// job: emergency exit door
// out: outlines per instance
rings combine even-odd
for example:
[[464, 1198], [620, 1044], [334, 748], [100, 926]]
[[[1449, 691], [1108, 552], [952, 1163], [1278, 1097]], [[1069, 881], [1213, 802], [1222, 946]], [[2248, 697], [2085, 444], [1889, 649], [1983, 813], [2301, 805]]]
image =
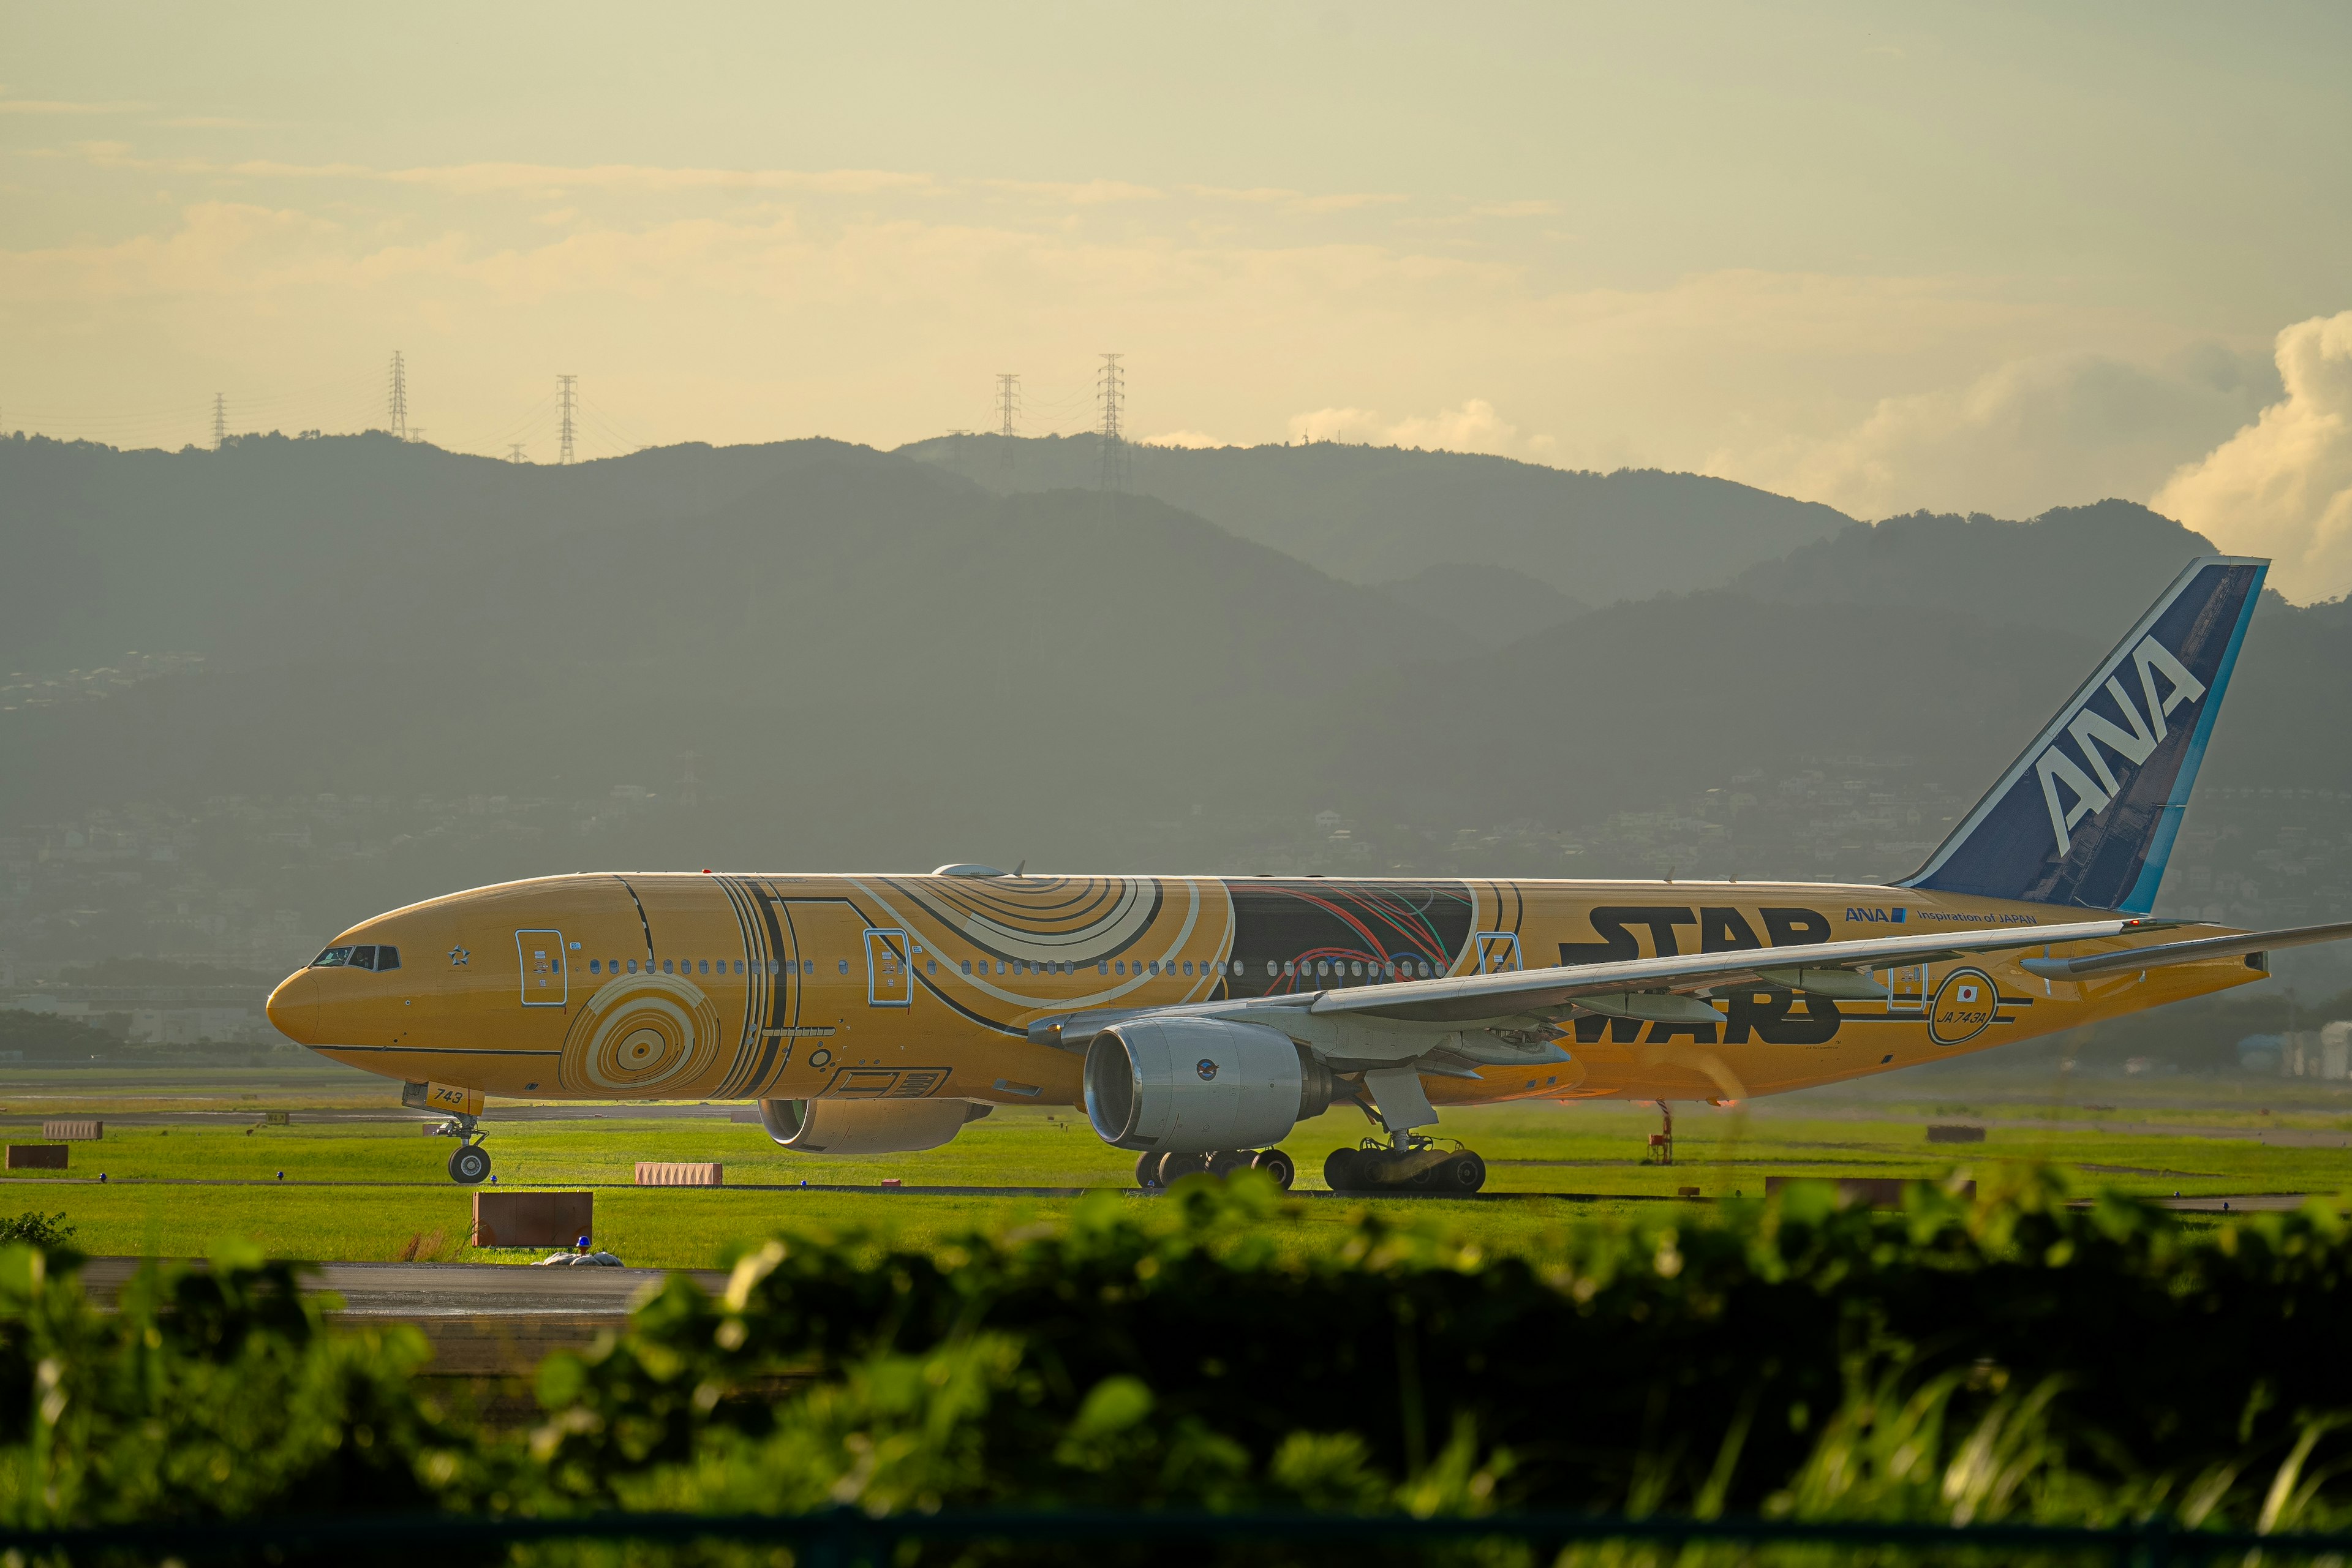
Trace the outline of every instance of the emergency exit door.
[[878, 1007], [908, 1007], [912, 1003], [911, 943], [905, 930], [869, 928], [863, 931], [869, 979], [869, 1005]]
[[1520, 942], [1517, 932], [1487, 931], [1475, 934], [1479, 973], [1486, 973], [1515, 972], [1522, 968]]
[[568, 1000], [568, 976], [562, 932], [551, 930], [521, 930], [515, 932], [520, 974], [520, 1002], [525, 1006], [564, 1006]]

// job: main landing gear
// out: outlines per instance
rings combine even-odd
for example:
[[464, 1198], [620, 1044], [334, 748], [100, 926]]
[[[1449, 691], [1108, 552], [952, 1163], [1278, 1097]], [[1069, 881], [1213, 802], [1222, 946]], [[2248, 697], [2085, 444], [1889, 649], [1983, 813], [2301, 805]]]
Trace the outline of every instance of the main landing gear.
[[1486, 1166], [1477, 1152], [1457, 1147], [1442, 1148], [1425, 1135], [1400, 1133], [1385, 1147], [1369, 1139], [1360, 1147], [1336, 1150], [1326, 1160], [1323, 1176], [1333, 1192], [1391, 1193], [1400, 1195], [1465, 1196], [1477, 1193], [1486, 1182]]
[[467, 1186], [480, 1184], [490, 1173], [491, 1159], [479, 1143], [484, 1134], [479, 1131], [478, 1117], [461, 1113], [455, 1116], [439, 1130], [441, 1135], [461, 1139], [459, 1147], [453, 1151], [446, 1165], [452, 1181]]
[[1279, 1148], [1258, 1151], [1223, 1151], [1213, 1154], [1145, 1152], [1139, 1157], [1136, 1169], [1137, 1186], [1149, 1190], [1164, 1189], [1188, 1174], [1206, 1173], [1221, 1179], [1241, 1169], [1257, 1169], [1270, 1175], [1281, 1189], [1288, 1191], [1296, 1181], [1297, 1168], [1291, 1157]]

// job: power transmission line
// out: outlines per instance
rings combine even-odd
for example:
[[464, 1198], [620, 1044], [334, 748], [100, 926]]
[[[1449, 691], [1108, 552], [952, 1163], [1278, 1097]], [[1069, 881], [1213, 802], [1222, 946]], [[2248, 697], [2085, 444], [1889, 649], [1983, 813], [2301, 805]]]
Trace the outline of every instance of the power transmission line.
[[1121, 416], [1125, 396], [1121, 353], [1103, 353], [1104, 368], [1097, 379], [1100, 416], [1098, 433], [1101, 443], [1100, 489], [1114, 492], [1124, 490], [1128, 476], [1126, 447], [1123, 439]]
[[996, 410], [1000, 417], [1000, 436], [1008, 438], [1016, 437], [1020, 403], [1020, 376], [1015, 374], [999, 374], [996, 378], [998, 385]]
[[224, 447], [226, 434], [226, 425], [225, 395], [216, 392], [214, 401], [212, 426], [214, 449], [218, 450]]
[[407, 424], [407, 405], [404, 354], [396, 349], [391, 360], [389, 422], [390, 433], [395, 440], [406, 440], [411, 438]]
[[569, 465], [574, 458], [576, 396], [576, 374], [559, 374], [561, 407], [559, 436], [560, 447], [559, 463]]

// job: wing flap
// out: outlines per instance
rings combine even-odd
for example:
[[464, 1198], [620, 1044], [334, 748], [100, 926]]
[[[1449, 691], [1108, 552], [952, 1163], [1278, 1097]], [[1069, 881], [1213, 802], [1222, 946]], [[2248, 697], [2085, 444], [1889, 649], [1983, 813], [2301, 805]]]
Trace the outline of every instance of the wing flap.
[[2180, 922], [2126, 918], [2042, 926], [2006, 928], [1962, 939], [1946, 932], [1513, 971], [1429, 981], [1408, 981], [1320, 994], [1309, 1008], [1316, 1015], [1350, 1014], [1423, 1023], [1453, 1023], [1512, 1016], [1539, 1017], [1573, 1009], [1584, 999], [1647, 992], [1682, 992], [1742, 983], [1762, 983], [1764, 972], [1787, 970], [1794, 961], [1809, 970], [1864, 968], [1927, 963], [1952, 957], [2108, 938], [2168, 929]]
[[2043, 980], [2070, 980], [2245, 955], [2284, 948], [2352, 938], [2352, 921], [2257, 931], [2095, 953], [2078, 958], [2027, 958], [2019, 966]]

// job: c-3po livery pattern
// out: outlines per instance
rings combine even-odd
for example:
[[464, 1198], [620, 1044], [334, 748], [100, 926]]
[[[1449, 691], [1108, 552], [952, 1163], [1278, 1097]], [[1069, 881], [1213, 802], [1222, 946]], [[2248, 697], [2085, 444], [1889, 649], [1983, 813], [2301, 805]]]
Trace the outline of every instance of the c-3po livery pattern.
[[2259, 979], [2269, 949], [2346, 934], [2352, 926], [2239, 934], [2152, 919], [2156, 887], [2260, 587], [2263, 563], [2217, 557], [2192, 563], [1916, 876], [1896, 886], [1003, 874], [979, 866], [907, 875], [583, 874], [488, 887], [396, 910], [356, 926], [271, 997], [277, 1026], [328, 1056], [411, 1083], [416, 1101], [453, 1110], [469, 1136], [485, 1096], [759, 1100], [771, 1132], [792, 1146], [840, 1153], [933, 1146], [996, 1104], [1082, 1104], [1105, 1140], [1139, 1152], [1142, 1175], [1206, 1158], [1287, 1162], [1250, 1149], [1334, 1103], [1354, 1103], [1383, 1131], [1349, 1170], [1362, 1185], [1429, 1177], [1473, 1189], [1484, 1172], [1426, 1147], [1437, 1107], [1529, 1098], [1738, 1099], [1875, 1072], [2028, 1037]]

